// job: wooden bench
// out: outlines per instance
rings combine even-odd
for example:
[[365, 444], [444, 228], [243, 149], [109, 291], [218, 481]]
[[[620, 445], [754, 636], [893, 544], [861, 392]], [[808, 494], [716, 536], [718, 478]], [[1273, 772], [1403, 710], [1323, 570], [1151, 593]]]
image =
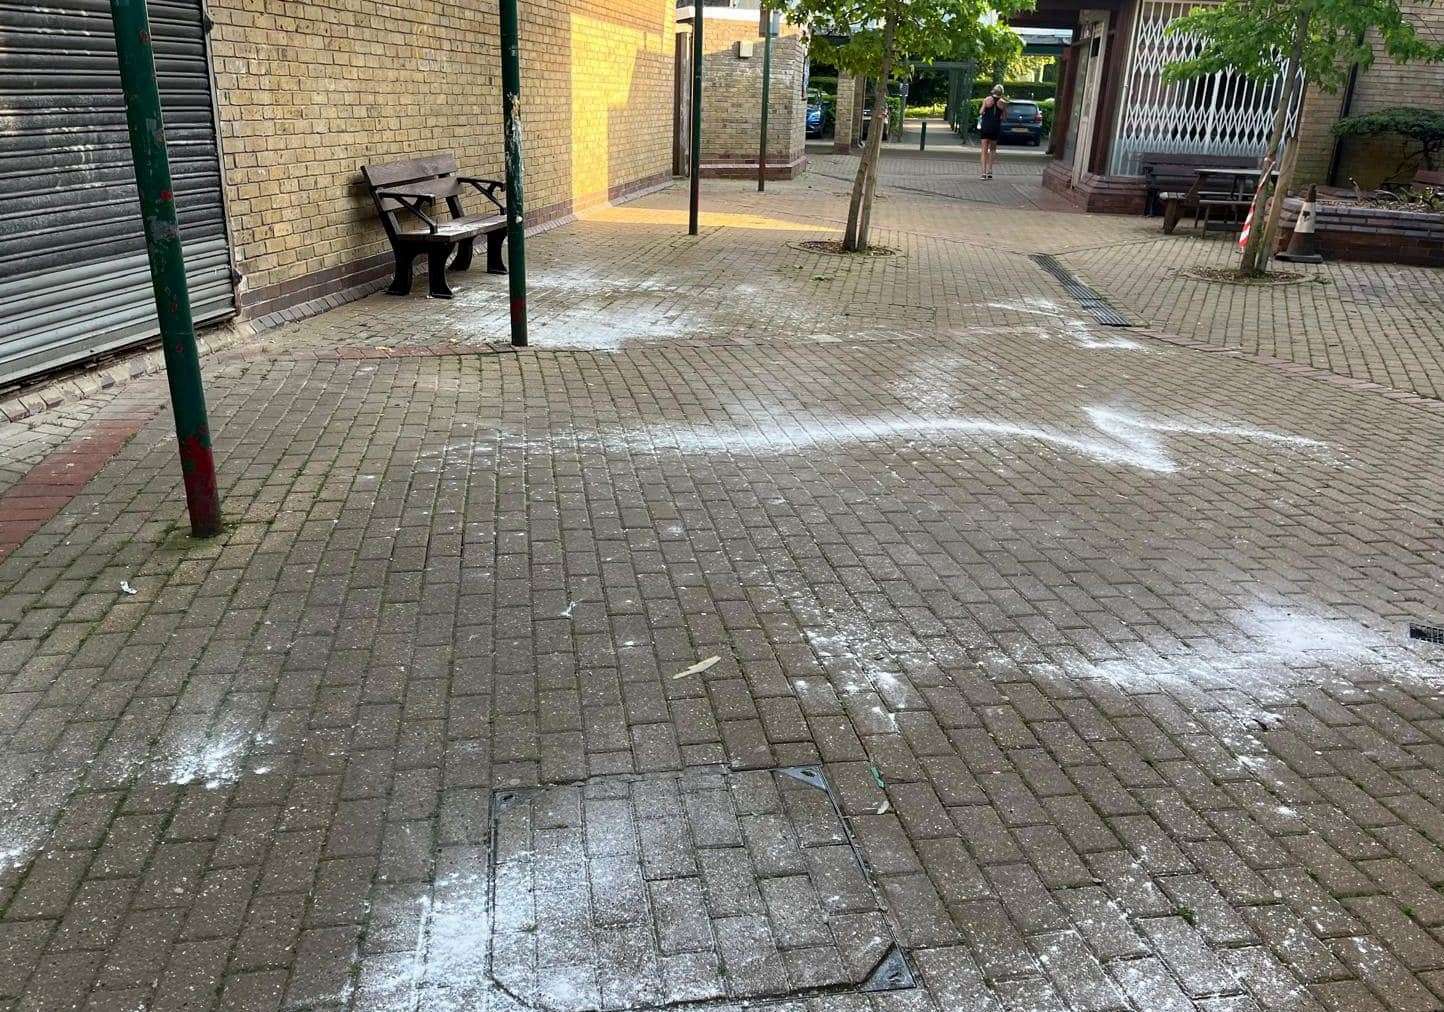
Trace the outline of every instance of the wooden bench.
[[[460, 176], [457, 160], [452, 153], [441, 153], [410, 160], [362, 166], [362, 171], [395, 256], [395, 277], [387, 292], [403, 296], [410, 293], [415, 258], [424, 253], [428, 259], [429, 297], [447, 299], [454, 295], [445, 277], [453, 247], [456, 252], [448, 267], [459, 272], [470, 268], [475, 240], [484, 234], [487, 244], [487, 273], [506, 274], [501, 254], [507, 224], [505, 206], [496, 194], [505, 188], [501, 181]], [[466, 186], [474, 187], [492, 205], [482, 214], [465, 215], [461, 201]], [[446, 217], [439, 213], [438, 203], [445, 203]]]
[[1146, 190], [1145, 215], [1152, 216], [1159, 214], [1161, 195], [1166, 192], [1187, 192], [1195, 181], [1199, 170], [1210, 168], [1249, 168], [1258, 165], [1258, 159], [1236, 156], [1194, 154], [1144, 153], [1140, 157], [1140, 170], [1145, 180]]

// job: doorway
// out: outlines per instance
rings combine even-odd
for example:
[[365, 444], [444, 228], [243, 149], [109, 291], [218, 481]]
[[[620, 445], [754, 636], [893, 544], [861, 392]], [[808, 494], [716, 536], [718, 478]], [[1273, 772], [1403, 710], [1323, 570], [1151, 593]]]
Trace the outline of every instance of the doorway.
[[1073, 139], [1072, 183], [1076, 188], [1089, 167], [1102, 79], [1105, 67], [1106, 43], [1110, 12], [1097, 10], [1085, 10], [1080, 13], [1080, 44], [1078, 48], [1079, 58], [1074, 88], [1077, 98], [1070, 113], [1070, 133]]

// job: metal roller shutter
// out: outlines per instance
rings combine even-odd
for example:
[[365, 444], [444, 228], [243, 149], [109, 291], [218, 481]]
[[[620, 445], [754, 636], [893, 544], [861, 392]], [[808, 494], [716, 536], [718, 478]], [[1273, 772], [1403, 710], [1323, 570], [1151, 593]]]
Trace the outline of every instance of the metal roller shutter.
[[[118, 75], [108, 0], [58, 0], [46, 8], [0, 0], [0, 383], [153, 337], [157, 328]], [[150, 0], [148, 7], [194, 317], [198, 323], [234, 314], [235, 309], [201, 0]]]

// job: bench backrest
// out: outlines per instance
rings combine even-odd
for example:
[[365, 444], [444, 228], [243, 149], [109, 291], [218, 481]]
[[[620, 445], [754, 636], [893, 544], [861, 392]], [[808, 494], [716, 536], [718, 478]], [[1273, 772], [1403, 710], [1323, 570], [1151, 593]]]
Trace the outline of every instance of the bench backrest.
[[1159, 187], [1175, 189], [1193, 183], [1198, 169], [1211, 168], [1250, 168], [1258, 166], [1258, 159], [1244, 156], [1162, 153], [1145, 153], [1140, 158], [1140, 166], [1143, 174]]
[[[391, 198], [381, 198], [376, 196], [378, 190], [389, 190], [404, 193], [421, 193], [451, 202], [459, 198], [462, 186], [456, 179], [459, 169], [456, 156], [448, 151], [401, 161], [364, 165], [361, 170], [385, 227], [389, 233], [394, 232], [397, 212], [405, 208], [401, 202]], [[445, 217], [440, 207], [436, 207], [432, 218]], [[459, 213], [458, 208], [452, 208], [453, 213]]]

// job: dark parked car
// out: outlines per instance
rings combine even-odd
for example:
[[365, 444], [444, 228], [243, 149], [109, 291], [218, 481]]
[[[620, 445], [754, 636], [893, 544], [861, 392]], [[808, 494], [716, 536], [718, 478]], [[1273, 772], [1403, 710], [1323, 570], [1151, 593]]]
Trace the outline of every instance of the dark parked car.
[[1000, 142], [1021, 141], [1037, 146], [1041, 145], [1043, 130], [1043, 113], [1036, 102], [1025, 100], [1013, 100], [1008, 102], [1005, 116], [1001, 126]]
[[806, 137], [823, 137], [825, 120], [825, 111], [823, 105], [819, 102], [809, 102], [806, 111]]

